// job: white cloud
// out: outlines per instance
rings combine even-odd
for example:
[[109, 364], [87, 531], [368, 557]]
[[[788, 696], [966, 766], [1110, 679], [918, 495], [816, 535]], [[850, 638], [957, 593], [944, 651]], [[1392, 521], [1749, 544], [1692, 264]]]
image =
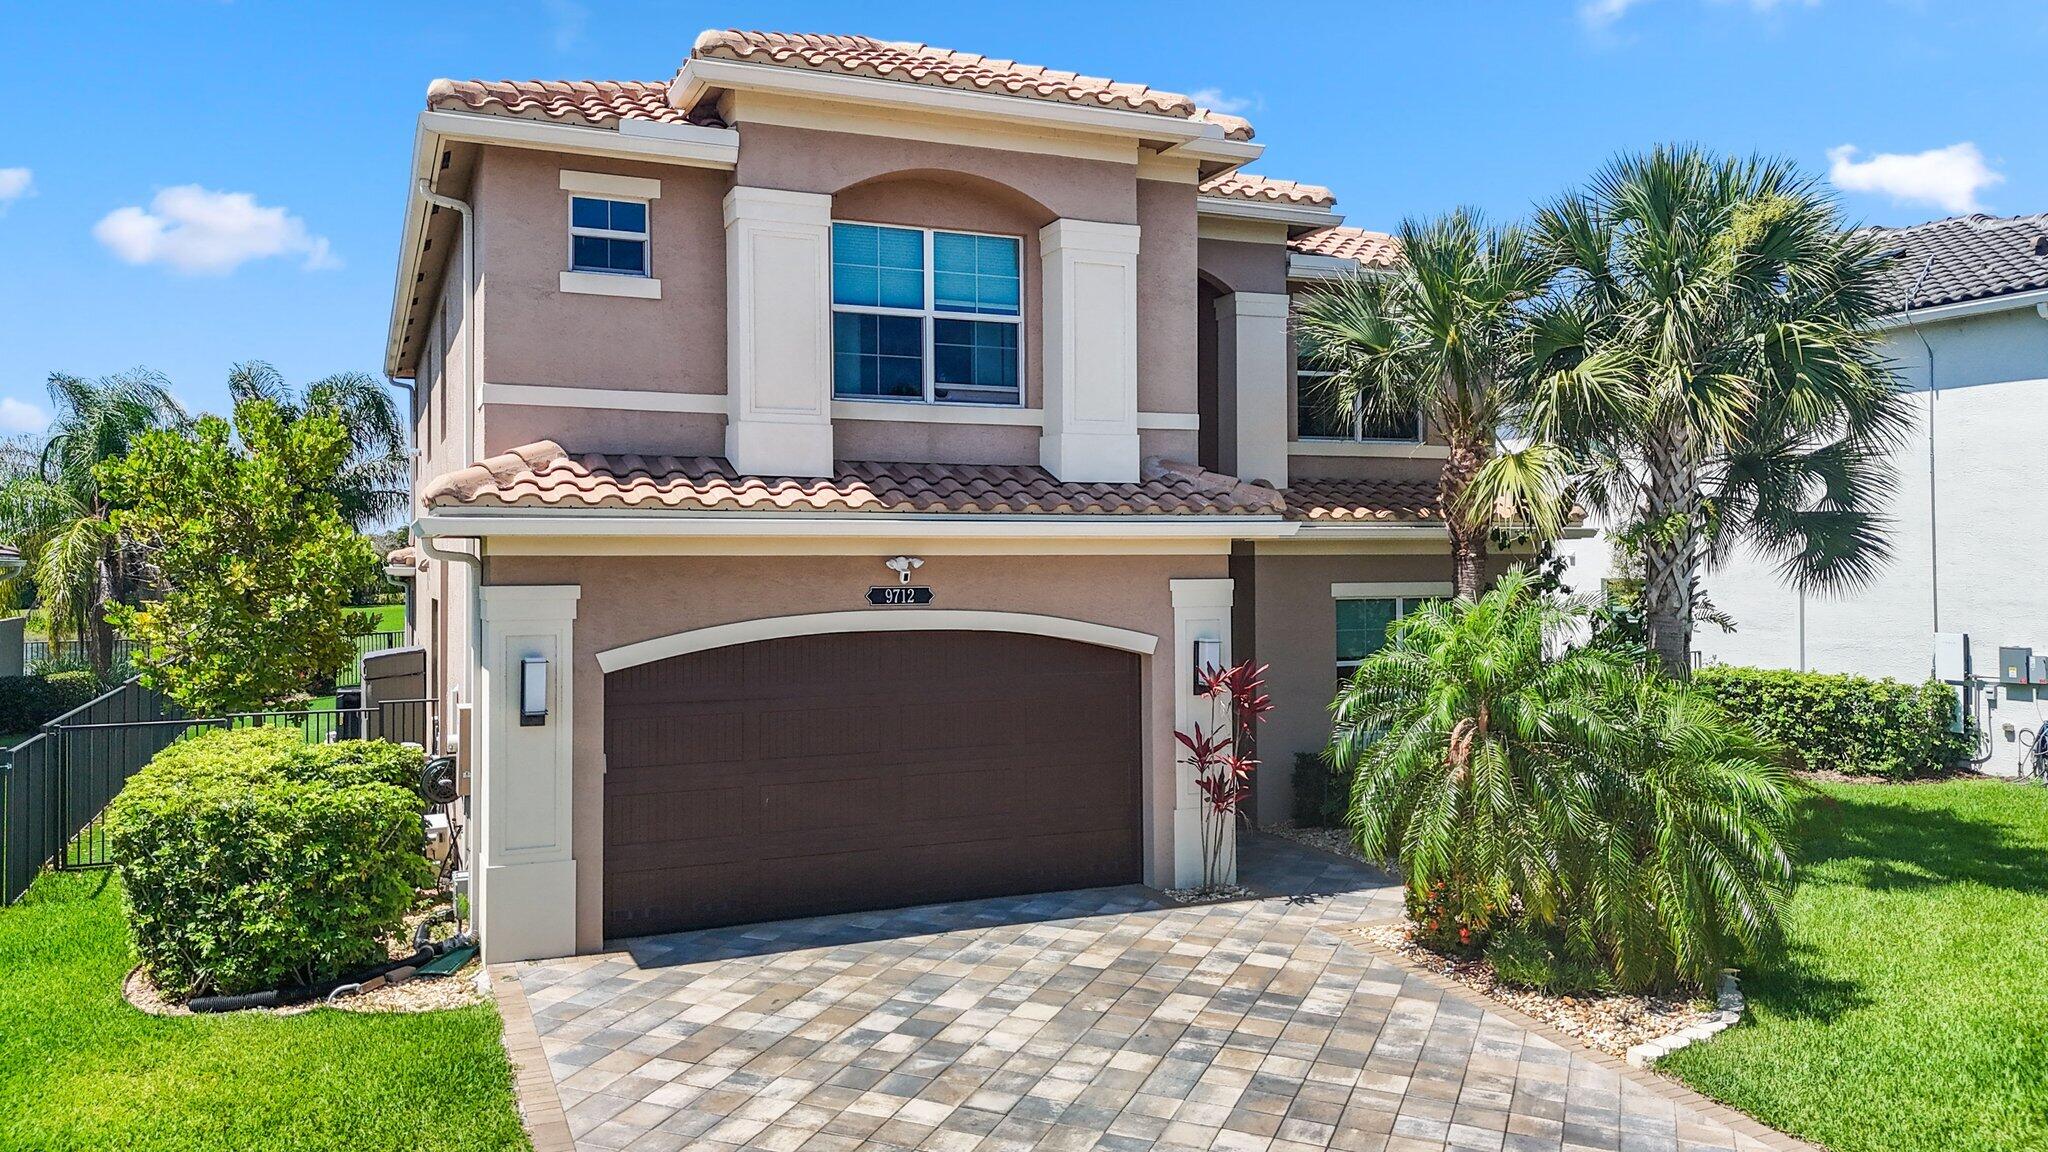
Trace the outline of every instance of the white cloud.
[[8, 208], [15, 201], [34, 194], [33, 174], [31, 169], [24, 167], [0, 168], [0, 215], [4, 215]]
[[1973, 142], [1965, 142], [1912, 154], [1878, 153], [1859, 160], [1855, 145], [1844, 145], [1828, 150], [1831, 182], [1844, 191], [1884, 194], [1897, 202], [1932, 204], [1957, 215], [1979, 209], [1978, 192], [2004, 182], [2004, 176], [1991, 168]]
[[575, 0], [545, 0], [544, 7], [549, 17], [551, 42], [556, 51], [566, 51], [575, 47], [582, 41], [589, 14], [588, 8]]
[[1227, 114], [1236, 114], [1255, 109], [1259, 103], [1255, 98], [1243, 98], [1230, 96], [1219, 88], [1210, 87], [1197, 90], [1190, 94], [1190, 99], [1200, 107]]
[[0, 398], [0, 433], [21, 434], [42, 433], [49, 424], [49, 414], [37, 405], [10, 397]]
[[210, 191], [194, 184], [161, 189], [147, 210], [135, 206], [121, 207], [97, 222], [92, 234], [118, 257], [131, 264], [164, 263], [178, 271], [193, 274], [224, 274], [253, 259], [300, 255], [307, 271], [340, 267], [327, 239], [309, 233], [303, 220], [283, 208], [259, 205], [251, 193]]
[[1603, 30], [1610, 27], [1643, 0], [1586, 0], [1578, 7], [1578, 14], [1582, 23], [1595, 30]]

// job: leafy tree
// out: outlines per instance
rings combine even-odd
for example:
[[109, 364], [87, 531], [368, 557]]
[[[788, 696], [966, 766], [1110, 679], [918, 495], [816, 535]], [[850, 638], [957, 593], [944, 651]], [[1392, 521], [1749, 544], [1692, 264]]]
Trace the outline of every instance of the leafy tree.
[[290, 422], [318, 412], [338, 417], [348, 436], [349, 452], [335, 480], [334, 492], [343, 518], [359, 530], [366, 531], [406, 510], [409, 499], [409, 459], [405, 427], [388, 388], [373, 376], [357, 372], [339, 372], [295, 390], [273, 366], [258, 360], [233, 365], [227, 387], [236, 405], [251, 400], [269, 401]]
[[[1309, 362], [1328, 371], [1320, 402], [1346, 414], [1360, 409], [1368, 419], [1404, 418], [1420, 411], [1425, 425], [1443, 435], [1450, 449], [1439, 478], [1439, 501], [1449, 529], [1456, 593], [1465, 600], [1476, 599], [1483, 588], [1488, 529], [1495, 518], [1495, 506], [1472, 493], [1472, 482], [1494, 452], [1497, 431], [1523, 407], [1522, 308], [1545, 287], [1548, 272], [1519, 229], [1489, 227], [1474, 211], [1460, 209], [1431, 221], [1404, 221], [1398, 235], [1403, 260], [1387, 273], [1348, 277], [1308, 296], [1294, 317], [1297, 334]], [[1530, 479], [1549, 481], [1550, 474], [1537, 471]]]
[[1644, 564], [1643, 615], [1650, 645], [1667, 675], [1689, 676], [1691, 639], [1701, 574], [1740, 543], [1778, 561], [1785, 578], [1811, 592], [1851, 589], [1870, 578], [1889, 554], [1879, 512], [1891, 482], [1887, 455], [1910, 425], [1900, 386], [1885, 364], [1872, 322], [1887, 310], [1888, 256], [1873, 237], [1846, 229], [1833, 199], [1812, 179], [1784, 162], [1717, 157], [1689, 148], [1664, 148], [1612, 162], [1589, 185], [1539, 212], [1534, 240], [1561, 273], [1529, 318], [1531, 402], [1521, 422], [1534, 441], [1493, 461], [1474, 488], [1483, 495], [1512, 500], [1537, 522], [1553, 525], [1562, 517], [1566, 475], [1576, 477], [1575, 493], [1639, 550]]
[[163, 591], [159, 599], [112, 612], [113, 621], [144, 647], [137, 659], [145, 681], [200, 715], [252, 710], [278, 703], [345, 664], [354, 654], [352, 639], [369, 625], [346, 608], [348, 593], [374, 570], [376, 559], [367, 540], [348, 524], [335, 491], [351, 455], [350, 435], [337, 415], [324, 410], [290, 416], [266, 399], [238, 402], [233, 426], [219, 417], [203, 416], [188, 433], [156, 432], [139, 437], [125, 457], [102, 464], [97, 472], [116, 507], [113, 525], [134, 544]]
[[94, 670], [104, 676], [111, 667], [116, 635], [110, 613], [116, 606], [132, 602], [143, 588], [136, 556], [120, 539], [110, 522], [116, 500], [103, 491], [97, 469], [105, 462], [121, 458], [138, 439], [153, 432], [183, 426], [185, 417], [162, 376], [141, 369], [92, 381], [61, 373], [50, 375], [47, 390], [56, 414], [41, 445], [0, 453], [0, 536], [22, 553], [22, 575], [34, 584], [54, 636], [71, 633], [81, 637]]
[[1432, 602], [1396, 623], [1384, 648], [1363, 662], [1336, 699], [1332, 762], [1354, 776], [1352, 826], [1362, 851], [1402, 868], [1412, 913], [1438, 942], [1477, 949], [1494, 928], [1513, 923], [1552, 935], [1577, 959], [1597, 962], [1622, 986], [1707, 985], [1728, 963], [1776, 944], [1792, 873], [1785, 844], [1791, 818], [1787, 780], [1772, 750], [1702, 695], [1607, 648], [1565, 646], [1575, 615], [1534, 595], [1532, 576], [1514, 570], [1476, 601]]

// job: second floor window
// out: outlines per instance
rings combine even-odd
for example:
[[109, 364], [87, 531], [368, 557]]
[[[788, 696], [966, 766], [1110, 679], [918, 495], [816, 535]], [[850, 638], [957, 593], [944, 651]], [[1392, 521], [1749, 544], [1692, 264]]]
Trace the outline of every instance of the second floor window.
[[1420, 413], [1369, 417], [1356, 407], [1348, 411], [1338, 409], [1327, 385], [1331, 373], [1314, 369], [1297, 361], [1297, 404], [1298, 438], [1302, 440], [1336, 440], [1362, 442], [1418, 443], [1421, 439]]
[[650, 275], [648, 256], [648, 206], [645, 201], [609, 199], [578, 195], [571, 198], [571, 271], [643, 276]]
[[1021, 239], [1012, 237], [852, 223], [834, 223], [832, 249], [834, 393], [841, 398], [1014, 405], [1022, 402]]

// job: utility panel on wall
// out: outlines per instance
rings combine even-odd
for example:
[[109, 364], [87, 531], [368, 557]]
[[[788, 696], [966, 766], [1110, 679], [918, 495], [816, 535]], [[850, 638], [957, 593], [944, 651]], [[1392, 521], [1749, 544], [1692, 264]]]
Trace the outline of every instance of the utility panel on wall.
[[2001, 683], [2025, 685], [2029, 683], [2034, 661], [2032, 649], [2027, 647], [2000, 646], [1999, 677]]

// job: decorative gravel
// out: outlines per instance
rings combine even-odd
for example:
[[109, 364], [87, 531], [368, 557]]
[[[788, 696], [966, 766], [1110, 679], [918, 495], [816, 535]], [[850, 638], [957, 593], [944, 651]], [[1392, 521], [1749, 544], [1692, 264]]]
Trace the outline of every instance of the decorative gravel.
[[1349, 829], [1294, 827], [1261, 827], [1261, 833], [1273, 835], [1315, 849], [1371, 865], [1378, 866], [1360, 853], [1353, 843]]
[[1411, 925], [1399, 923], [1360, 926], [1332, 930], [1373, 947], [1394, 952], [1410, 961], [1452, 979], [1551, 1026], [1589, 1046], [1616, 1056], [1628, 1056], [1633, 1048], [1667, 1040], [1690, 1030], [1726, 1026], [1741, 1014], [1722, 1011], [1712, 999], [1648, 996], [1617, 993], [1559, 996], [1509, 986], [1501, 982], [1485, 960], [1454, 957], [1427, 948], [1413, 940]]
[[[473, 961], [456, 973], [444, 976], [411, 979], [395, 984], [387, 983], [370, 991], [349, 995], [334, 1001], [331, 1006], [346, 1011], [368, 1013], [412, 1013], [438, 1011], [483, 1002], [486, 998], [476, 987], [477, 962]], [[127, 1001], [139, 1010], [155, 1016], [190, 1016], [196, 1014], [183, 1004], [168, 1000], [139, 965], [124, 981], [123, 990]], [[241, 1010], [269, 1015], [294, 1015], [325, 1005], [320, 999], [282, 1007]]]
[[1200, 887], [1162, 890], [1167, 897], [1182, 905], [1208, 904], [1255, 897], [1259, 894], [1249, 888], [1233, 884], [1228, 884], [1205, 888]]

